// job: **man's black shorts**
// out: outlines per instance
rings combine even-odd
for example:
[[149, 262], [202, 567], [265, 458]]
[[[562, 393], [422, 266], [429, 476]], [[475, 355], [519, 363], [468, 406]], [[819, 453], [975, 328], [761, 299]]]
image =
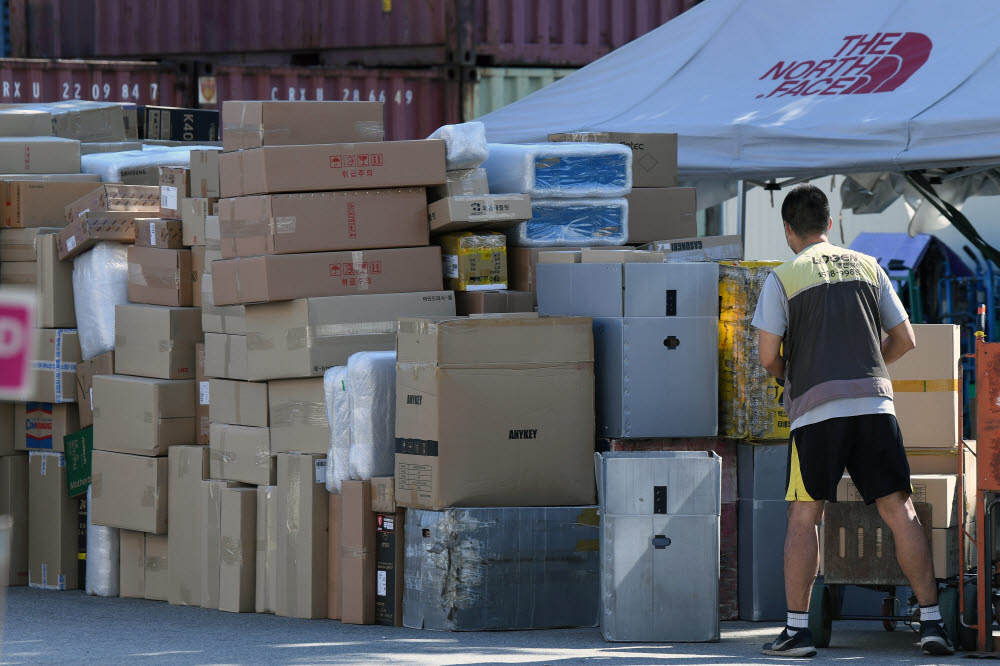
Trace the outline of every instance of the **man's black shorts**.
[[846, 468], [866, 504], [873, 504], [877, 499], [899, 491], [911, 494], [910, 473], [900, 430], [894, 415], [882, 413], [830, 419], [792, 430], [786, 472], [786, 501], [836, 501], [838, 485]]

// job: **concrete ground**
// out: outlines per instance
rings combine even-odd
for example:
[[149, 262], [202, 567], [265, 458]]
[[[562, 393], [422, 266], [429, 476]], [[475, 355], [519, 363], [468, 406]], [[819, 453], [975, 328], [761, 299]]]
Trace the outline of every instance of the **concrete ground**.
[[[3, 638], [0, 647], [0, 664], [68, 663], [73, 664], [239, 664], [284, 663], [403, 664], [436, 665], [501, 663], [543, 665], [585, 664], [615, 666], [652, 665], [669, 666], [790, 663], [760, 655], [759, 646], [777, 634], [779, 623], [723, 622], [721, 642], [712, 644], [613, 644], [604, 642], [597, 629], [475, 633], [444, 633], [375, 626], [353, 626], [325, 620], [300, 620], [253, 614], [240, 615], [142, 600], [88, 597], [81, 592], [51, 592], [20, 587], [9, 589]], [[791, 660], [800, 663], [844, 663], [915, 664], [958, 663], [962, 657], [927, 658], [915, 647], [916, 633], [901, 629], [887, 634], [877, 622], [844, 622], [835, 623], [832, 644], [812, 660]]]

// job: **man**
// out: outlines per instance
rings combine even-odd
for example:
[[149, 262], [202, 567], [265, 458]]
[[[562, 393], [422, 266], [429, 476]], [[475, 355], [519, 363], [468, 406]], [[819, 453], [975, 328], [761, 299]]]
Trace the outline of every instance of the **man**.
[[763, 653], [772, 656], [807, 657], [817, 654], [808, 625], [809, 601], [819, 562], [817, 526], [821, 523], [825, 501], [836, 501], [836, 489], [846, 467], [867, 505], [874, 503], [893, 534], [898, 561], [920, 604], [920, 646], [926, 654], [943, 655], [955, 652], [942, 624], [929, 545], [912, 505], [909, 467], [893, 409], [892, 388], [886, 367], [915, 347], [914, 334], [904, 310], [887, 277], [874, 258], [829, 244], [827, 235], [832, 225], [827, 197], [814, 185], [799, 185], [786, 196], [781, 209], [787, 243], [797, 256], [775, 268], [764, 284], [752, 324], [758, 330], [760, 364], [785, 385], [783, 402], [792, 425], [786, 480], [788, 523], [783, 556], [788, 622], [778, 638], [764, 646]]

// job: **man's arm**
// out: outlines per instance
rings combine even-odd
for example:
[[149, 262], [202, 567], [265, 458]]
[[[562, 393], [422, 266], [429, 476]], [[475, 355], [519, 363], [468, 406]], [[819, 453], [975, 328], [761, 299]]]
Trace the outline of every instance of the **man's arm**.
[[762, 329], [758, 329], [758, 343], [759, 359], [762, 365], [770, 374], [779, 379], [784, 379], [785, 364], [780, 352], [782, 340], [782, 336], [776, 335]]
[[904, 319], [901, 323], [889, 330], [886, 338], [882, 341], [881, 350], [885, 364], [888, 365], [898, 360], [909, 351], [913, 350], [916, 346], [915, 336], [911, 325], [908, 319]]

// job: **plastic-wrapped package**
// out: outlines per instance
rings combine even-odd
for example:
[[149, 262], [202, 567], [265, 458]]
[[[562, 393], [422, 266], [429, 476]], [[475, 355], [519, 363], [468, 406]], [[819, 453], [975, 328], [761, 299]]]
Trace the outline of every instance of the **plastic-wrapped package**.
[[349, 358], [347, 368], [351, 394], [351, 420], [352, 442], [350, 452], [351, 479], [367, 480], [379, 476], [393, 476], [395, 466], [395, 405], [396, 359], [395, 351], [357, 352]]
[[120, 542], [120, 532], [118, 528], [109, 527], [93, 524], [91, 516], [91, 486], [87, 488], [87, 520], [86, 547], [87, 559], [85, 589], [86, 594], [107, 597], [118, 597], [120, 592], [120, 571], [119, 564]]
[[483, 195], [489, 195], [489, 189], [487, 175], [485, 169], [477, 168], [451, 171], [446, 172], [446, 183], [442, 185], [431, 186], [427, 188], [428, 203], [431, 203], [450, 196]]
[[88, 360], [115, 348], [115, 309], [118, 304], [128, 304], [128, 279], [127, 246], [116, 243], [99, 243], [93, 248], [73, 259], [73, 287], [78, 333], [83, 359]]
[[532, 199], [532, 218], [507, 231], [508, 242], [510, 246], [533, 247], [613, 246], [624, 245], [628, 240], [628, 201], [623, 198], [569, 200], [559, 199]]
[[327, 417], [330, 428], [330, 446], [328, 450], [326, 487], [329, 492], [340, 493], [342, 482], [351, 478], [349, 459], [352, 439], [351, 422], [351, 395], [348, 377], [348, 370], [346, 366], [334, 366], [324, 372], [324, 387]]
[[617, 144], [569, 143], [543, 143], [539, 144], [489, 144], [489, 158], [484, 162], [491, 193], [522, 193], [541, 198], [582, 198], [627, 196], [632, 188], [632, 152], [629, 147]]
[[192, 145], [183, 147], [144, 146], [142, 150], [136, 150], [108, 153], [95, 153], [81, 156], [81, 172], [100, 175], [102, 182], [123, 182], [131, 184], [157, 184], [153, 182], [147, 182], [147, 178], [140, 178], [141, 183], [121, 172], [131, 170], [143, 170], [151, 167], [168, 166], [190, 166], [190, 150], [221, 150], [219, 147]]
[[485, 125], [480, 122], [475, 121], [452, 125], [444, 125], [431, 134], [427, 139], [437, 139], [444, 140], [446, 145], [446, 167], [448, 171], [477, 168], [485, 162], [489, 155], [489, 148], [486, 140]]
[[474, 232], [466, 231], [442, 235], [438, 240], [442, 248], [442, 258], [446, 288], [456, 291], [477, 291], [502, 290], [507, 288], [508, 280], [506, 238], [503, 233], [490, 231]]

